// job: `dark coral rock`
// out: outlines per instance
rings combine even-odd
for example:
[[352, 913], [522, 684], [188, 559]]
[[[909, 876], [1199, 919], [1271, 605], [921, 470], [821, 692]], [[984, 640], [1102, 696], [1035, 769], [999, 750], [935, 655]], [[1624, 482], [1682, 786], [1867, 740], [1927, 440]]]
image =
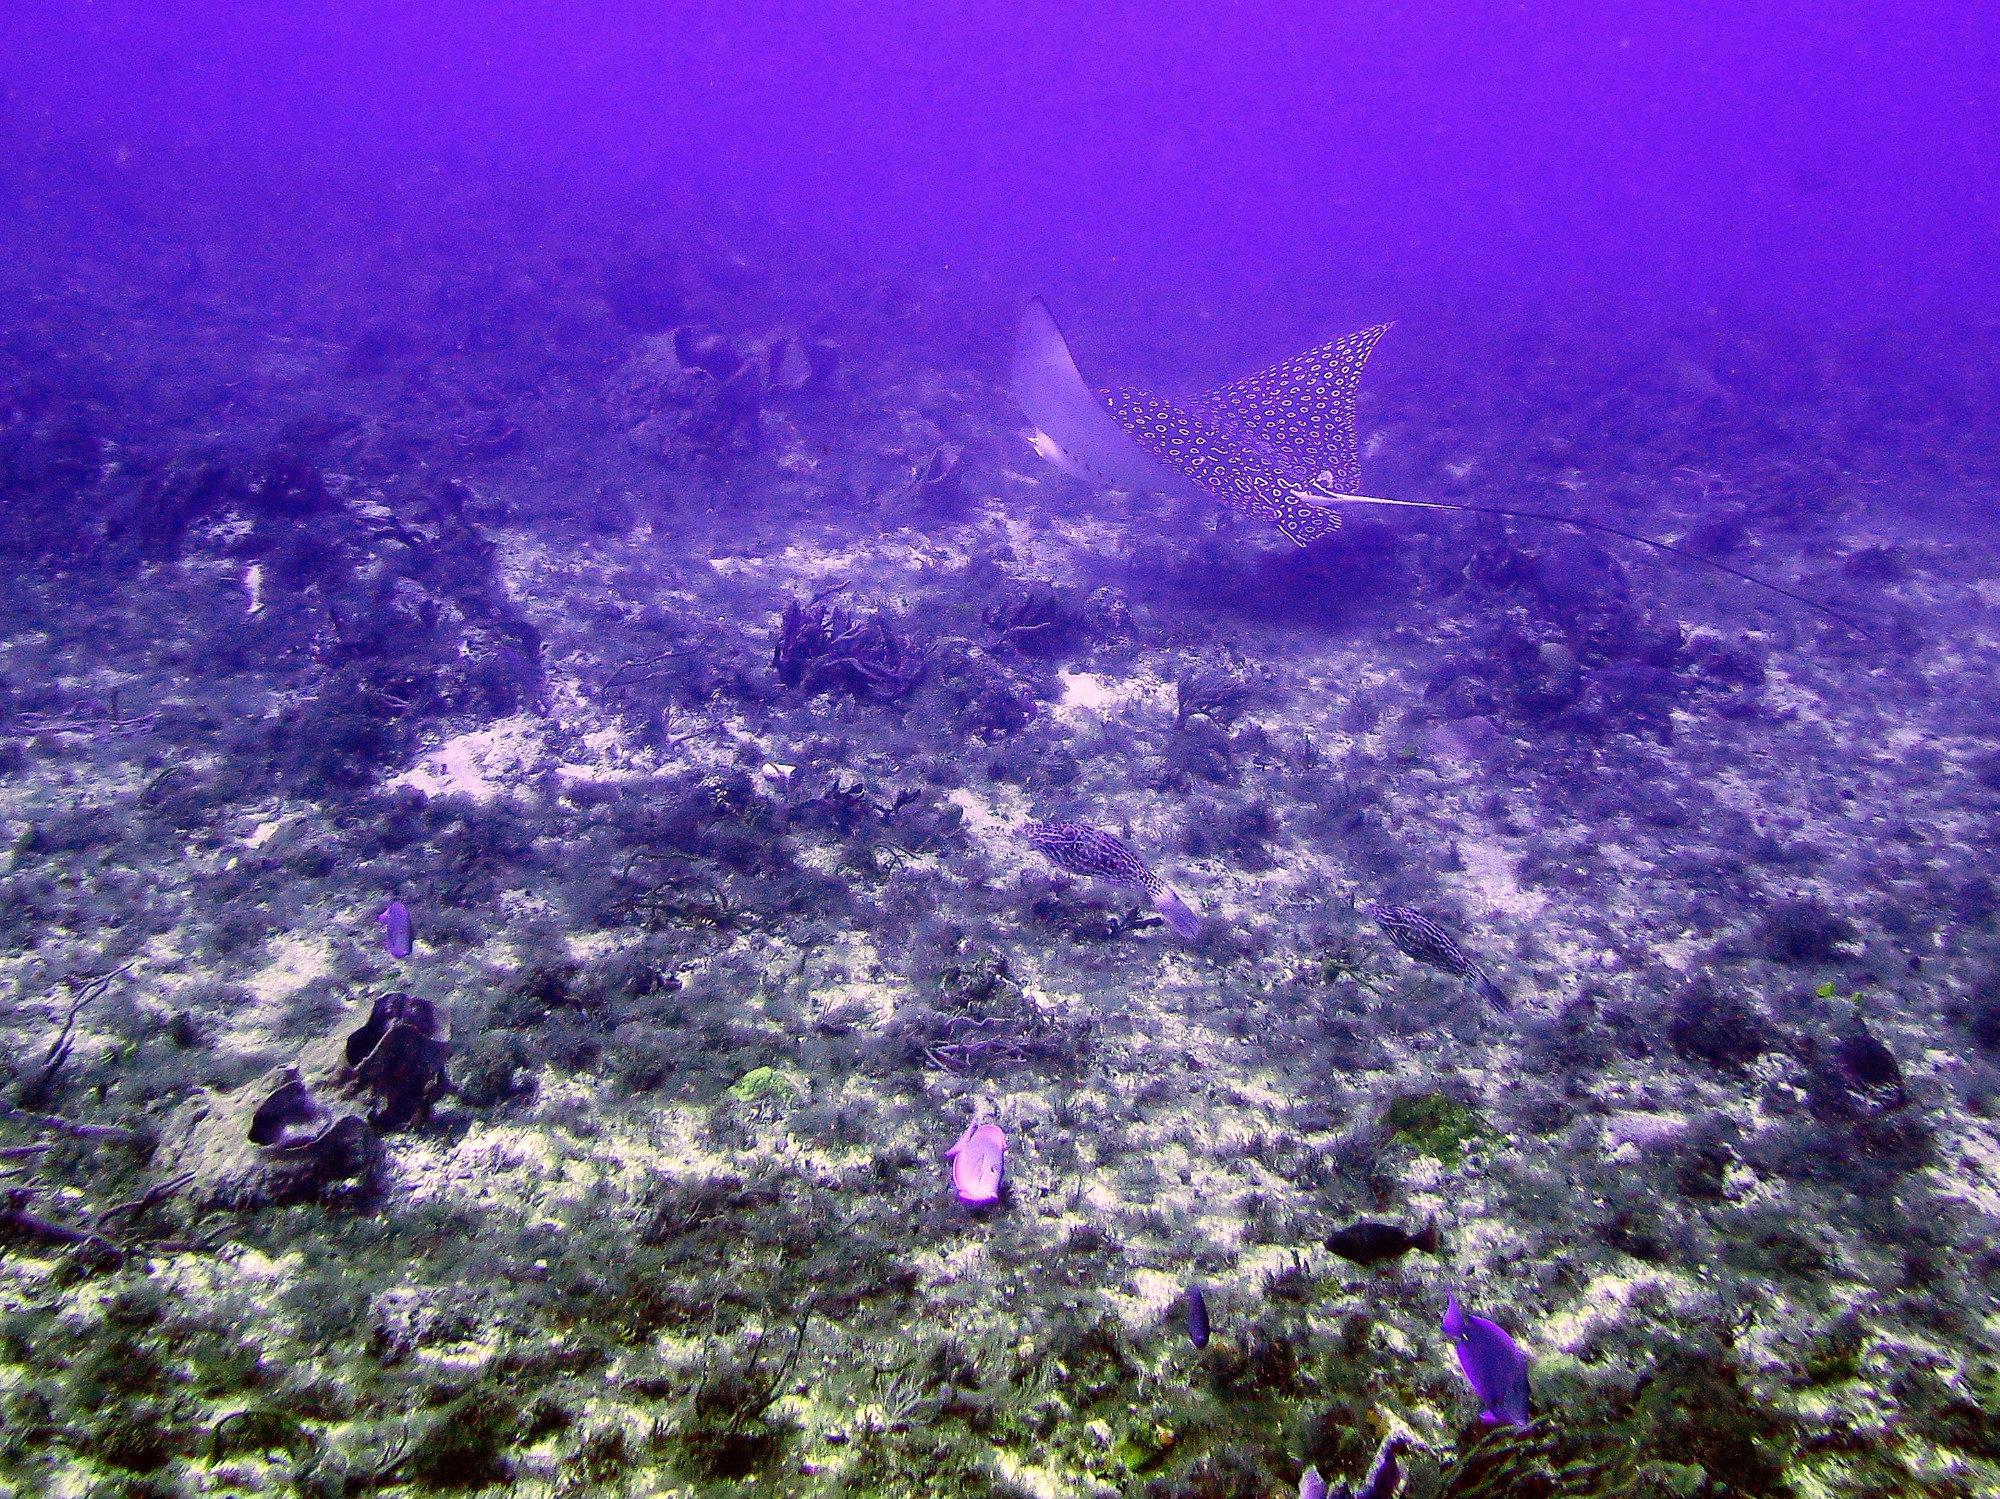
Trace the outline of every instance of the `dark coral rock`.
[[506, 1455], [520, 1424], [520, 1411], [509, 1396], [497, 1388], [481, 1386], [460, 1397], [437, 1414], [399, 1467], [399, 1477], [433, 1489], [454, 1490], [482, 1488], [512, 1480], [513, 1466]]
[[1839, 945], [1855, 940], [1857, 934], [1851, 922], [1813, 901], [1803, 899], [1781, 902], [1768, 910], [1751, 939], [1760, 952], [1774, 961], [1794, 966], [1824, 965], [1840, 960]]
[[1569, 621], [1573, 627], [1593, 616], [1622, 609], [1630, 593], [1625, 569], [1602, 547], [1586, 537], [1571, 535], [1554, 537], [1533, 565], [1532, 590], [1546, 609], [1557, 618]]
[[1974, 984], [1972, 993], [1966, 1002], [1955, 1011], [1953, 1018], [1962, 1023], [1979, 1046], [1989, 1051], [2000, 1052], [2000, 973], [1988, 973]]
[[1908, 576], [1909, 568], [1902, 548], [1888, 545], [1873, 545], [1859, 548], [1845, 557], [1842, 562], [1842, 574], [1851, 579], [1872, 582], [1898, 582]]
[[374, 1099], [370, 1120], [378, 1129], [402, 1128], [423, 1115], [448, 1086], [443, 1066], [450, 1049], [447, 1026], [434, 1005], [428, 1000], [392, 993], [378, 997], [366, 1022], [348, 1036], [344, 1044], [345, 1061], [353, 1080]]
[[1650, 1458], [1700, 1466], [1710, 1474], [1726, 1478], [1728, 1495], [1776, 1497], [1791, 1492], [1783, 1473], [1794, 1436], [1785, 1421], [1744, 1389], [1734, 1366], [1719, 1354], [1676, 1348], [1664, 1354], [1659, 1365], [1641, 1386], [1632, 1425], [1642, 1432], [1642, 1449]]
[[1496, 699], [1490, 684], [1482, 677], [1467, 672], [1453, 674], [1446, 685], [1436, 691], [1435, 696], [1426, 692], [1430, 707], [1441, 717], [1450, 720], [1487, 716], [1495, 711]]
[[[1305, 1465], [1314, 1467], [1331, 1479], [1346, 1474], [1358, 1482], [1366, 1473], [1376, 1445], [1370, 1423], [1370, 1410], [1364, 1401], [1344, 1398], [1323, 1408], [1304, 1421], [1295, 1444]], [[1351, 1357], [1357, 1358], [1366, 1353], [1367, 1341], [1365, 1329], [1358, 1349]]]
[[1708, 685], [1727, 690], [1748, 690], [1762, 687], [1766, 680], [1766, 670], [1760, 657], [1750, 645], [1730, 646], [1710, 639], [1691, 650], [1691, 663], [1698, 678]]
[[1547, 640], [1534, 645], [1531, 653], [1521, 653], [1514, 662], [1516, 697], [1525, 712], [1540, 715], [1555, 714], [1576, 702], [1582, 687], [1582, 674], [1575, 652], [1566, 642]]
[[1034, 719], [1037, 705], [1033, 691], [984, 651], [959, 642], [941, 646], [933, 672], [937, 686], [950, 708], [953, 729], [960, 734], [989, 742], [1020, 731]]
[[1719, 992], [1705, 976], [1688, 985], [1674, 1003], [1668, 1027], [1669, 1041], [1678, 1055], [1724, 1069], [1743, 1068], [1774, 1047], [1775, 1034], [1763, 1014], [1734, 993]]
[[1676, 1153], [1673, 1166], [1673, 1183], [1682, 1196], [1696, 1202], [1717, 1203], [1724, 1199], [1727, 1172], [1734, 1158], [1724, 1145], [1714, 1139], [1698, 1139], [1690, 1142]]
[[1611, 1248], [1647, 1263], [1669, 1263], [1675, 1256], [1671, 1236], [1660, 1214], [1649, 1206], [1630, 1206], [1619, 1209], [1595, 1228], [1596, 1237]]
[[732, 457], [752, 452], [762, 440], [762, 364], [746, 359], [726, 337], [704, 329], [685, 327], [647, 340], [613, 377], [607, 391], [614, 418], [641, 450], [671, 462]]
[[1129, 597], [1123, 590], [1106, 584], [1093, 590], [1086, 599], [1083, 612], [1084, 623], [1093, 638], [1101, 643], [1128, 639], [1133, 633], [1134, 624]]
[[915, 464], [901, 495], [940, 516], [952, 515], [960, 510], [966, 499], [964, 463], [964, 451], [959, 445], [947, 443], [938, 447]]
[[324, 1135], [334, 1120], [333, 1112], [317, 1100], [295, 1074], [291, 1074], [254, 1110], [246, 1136], [254, 1145], [281, 1150], [295, 1150], [312, 1144]]
[[1740, 509], [1726, 509], [1712, 514], [1696, 522], [1689, 531], [1684, 544], [1686, 549], [1704, 557], [1719, 558], [1738, 550], [1749, 540], [1749, 517]]
[[840, 351], [836, 344], [822, 339], [808, 339], [792, 333], [780, 333], [771, 337], [765, 347], [763, 357], [765, 383], [771, 391], [785, 394], [819, 391], [829, 384], [839, 367]]
[[531, 1053], [520, 1037], [508, 1030], [493, 1030], [480, 1036], [462, 1062], [456, 1089], [456, 1096], [468, 1107], [486, 1109], [533, 1094], [535, 1090]]
[[1991, 877], [1977, 876], [1959, 883], [1951, 892], [1949, 906], [1951, 914], [1955, 920], [1968, 925], [1976, 925], [1984, 922], [2000, 910], [2000, 893]]
[[1833, 1071], [1844, 1087], [1861, 1099], [1866, 1111], [1879, 1113], [1902, 1108], [1908, 1101], [1899, 1064], [1893, 1053], [1858, 1020], [1835, 1043], [1832, 1055]]
[[720, 384], [732, 380], [746, 368], [747, 360], [725, 336], [703, 328], [685, 327], [673, 331], [672, 338], [673, 349], [680, 366], [685, 370], [699, 370]]
[[1665, 733], [1681, 688], [1680, 680], [1668, 671], [1634, 661], [1622, 661], [1589, 675], [1581, 705], [1584, 712], [1600, 718], [1617, 727], [1640, 728]]
[[280, 1068], [230, 1093], [201, 1092], [180, 1107], [165, 1127], [153, 1167], [163, 1180], [188, 1175], [187, 1195], [198, 1203], [237, 1209], [304, 1201], [326, 1202], [368, 1195], [383, 1157], [380, 1141], [365, 1117], [344, 1103], [317, 1095], [294, 1068]]

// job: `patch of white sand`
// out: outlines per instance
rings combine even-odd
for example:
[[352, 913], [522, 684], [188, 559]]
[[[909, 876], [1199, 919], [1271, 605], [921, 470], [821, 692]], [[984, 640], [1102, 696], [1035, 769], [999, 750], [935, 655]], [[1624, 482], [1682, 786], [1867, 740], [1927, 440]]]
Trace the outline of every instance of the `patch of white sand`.
[[489, 728], [458, 735], [421, 757], [411, 769], [389, 780], [388, 786], [410, 786], [430, 796], [463, 795], [484, 803], [520, 786], [541, 767], [548, 753], [541, 737], [541, 722], [528, 714], [495, 721]]
[[1457, 846], [1465, 870], [1464, 883], [1493, 910], [1523, 921], [1534, 919], [1547, 903], [1544, 895], [1523, 889], [1516, 878], [1513, 856], [1499, 844], [1472, 838], [1462, 838]]
[[1089, 673], [1064, 671], [1059, 673], [1063, 691], [1054, 711], [1057, 717], [1072, 721], [1090, 713], [1109, 718], [1124, 708], [1135, 706], [1165, 709], [1171, 707], [1171, 690], [1168, 684], [1155, 678], [1131, 677], [1120, 680]]

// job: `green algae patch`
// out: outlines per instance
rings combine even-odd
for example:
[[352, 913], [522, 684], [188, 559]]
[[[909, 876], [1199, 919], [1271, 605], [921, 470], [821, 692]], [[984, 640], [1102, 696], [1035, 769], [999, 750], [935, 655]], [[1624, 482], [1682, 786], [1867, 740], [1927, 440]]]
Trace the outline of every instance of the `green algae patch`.
[[1382, 1119], [1392, 1143], [1400, 1145], [1414, 1155], [1434, 1157], [1447, 1166], [1459, 1165], [1468, 1142], [1492, 1137], [1493, 1131], [1477, 1110], [1456, 1102], [1440, 1092], [1400, 1096], [1390, 1104]]
[[799, 1101], [804, 1092], [798, 1082], [779, 1070], [768, 1066], [757, 1068], [747, 1073], [727, 1090], [732, 1097], [746, 1104], [769, 1102], [788, 1104]]

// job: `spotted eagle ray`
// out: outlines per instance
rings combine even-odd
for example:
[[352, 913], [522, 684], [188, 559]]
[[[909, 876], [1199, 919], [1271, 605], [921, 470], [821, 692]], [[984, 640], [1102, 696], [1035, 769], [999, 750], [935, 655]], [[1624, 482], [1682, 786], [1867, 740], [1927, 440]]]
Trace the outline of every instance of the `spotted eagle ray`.
[[1334, 534], [1342, 525], [1341, 505], [1367, 505], [1464, 512], [1559, 524], [1605, 533], [1711, 568], [1818, 611], [1865, 637], [1866, 629], [1823, 604], [1714, 559], [1594, 520], [1548, 512], [1361, 495], [1359, 451], [1354, 429], [1355, 398], [1364, 364], [1390, 323], [1364, 328], [1205, 394], [1174, 400], [1127, 387], [1094, 391], [1086, 384], [1047, 305], [1038, 296], [1027, 304], [1019, 325], [1012, 367], [1013, 394], [1036, 428], [1031, 443], [1042, 457], [1077, 477], [1113, 487], [1218, 503], [1227, 510], [1269, 522], [1300, 547]]

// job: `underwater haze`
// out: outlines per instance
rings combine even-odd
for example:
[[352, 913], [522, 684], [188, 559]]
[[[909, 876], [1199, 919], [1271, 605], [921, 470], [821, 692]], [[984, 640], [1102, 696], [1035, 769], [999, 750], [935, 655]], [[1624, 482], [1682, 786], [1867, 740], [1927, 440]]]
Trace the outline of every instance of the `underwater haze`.
[[160, 3], [24, 3], [0, 11], [0, 1499], [423, 1495], [1062, 1499], [1976, 1499], [2000, 1476], [2000, 13], [1975, 4], [1444, 4]]

